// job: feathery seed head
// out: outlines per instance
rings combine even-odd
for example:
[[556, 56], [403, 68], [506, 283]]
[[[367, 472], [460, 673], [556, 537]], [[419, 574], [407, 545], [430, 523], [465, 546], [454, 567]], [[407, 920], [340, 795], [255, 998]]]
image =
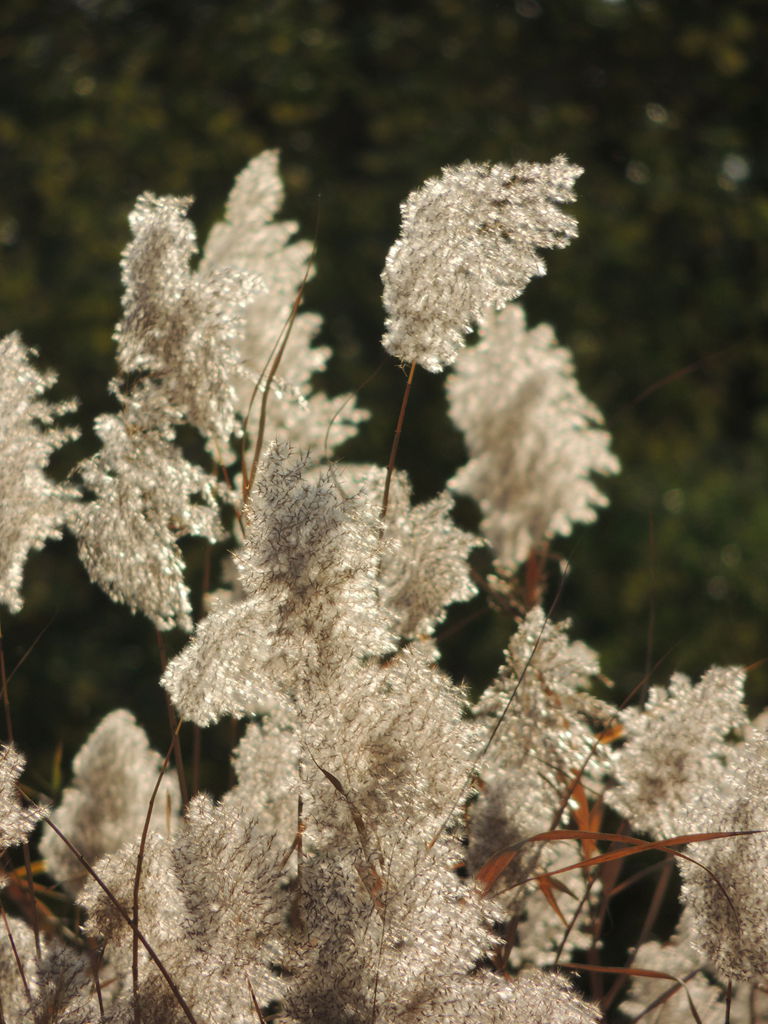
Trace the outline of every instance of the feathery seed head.
[[557, 204], [574, 200], [573, 183], [583, 171], [560, 155], [547, 164], [521, 162], [515, 165], [465, 163], [456, 167], [445, 167], [440, 178], [432, 178], [411, 194], [402, 206], [401, 236], [390, 249], [383, 273], [383, 300], [387, 315], [384, 347], [403, 362], [417, 362], [432, 372], [439, 372], [454, 361], [472, 324], [490, 307], [499, 308], [519, 296], [532, 277], [546, 273], [539, 248], [563, 248], [577, 233], [576, 220], [563, 212]]

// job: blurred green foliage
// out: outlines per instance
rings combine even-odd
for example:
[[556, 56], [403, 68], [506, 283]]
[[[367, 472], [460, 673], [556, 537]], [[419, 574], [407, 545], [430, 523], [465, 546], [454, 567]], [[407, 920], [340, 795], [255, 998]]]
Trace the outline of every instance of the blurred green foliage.
[[[768, 291], [768, 169], [765, 112], [768, 15], [762, 2], [668, 4], [658, 0], [368, 0], [165, 0], [63, 0], [54, 6], [7, 0], [0, 12], [0, 333], [16, 328], [60, 374], [59, 394], [81, 396], [83, 424], [109, 405], [105, 385], [112, 372], [111, 330], [119, 315], [118, 256], [128, 237], [126, 215], [141, 190], [192, 195], [201, 238], [219, 214], [235, 173], [261, 148], [280, 147], [288, 197], [286, 209], [317, 242], [317, 272], [307, 302], [326, 317], [323, 338], [335, 350], [326, 385], [331, 390], [356, 389], [375, 417], [348, 454], [384, 462], [405, 378], [382, 354], [379, 272], [398, 229], [398, 202], [443, 165], [468, 160], [548, 159], [560, 151], [587, 169], [579, 184], [581, 239], [548, 259], [549, 275], [529, 287], [524, 300], [531, 324], [546, 319], [575, 351], [582, 387], [603, 409], [625, 472], [608, 486], [612, 504], [597, 524], [558, 544], [573, 566], [556, 614], [574, 616], [576, 633], [600, 651], [605, 670], [624, 694], [659, 660], [655, 680], [677, 668], [695, 675], [714, 662], [754, 664], [768, 654], [764, 625], [768, 607]], [[26, 610], [4, 624], [6, 659], [11, 667], [46, 628], [11, 685], [18, 732], [42, 777], [61, 738], [68, 757], [102, 714], [118, 704], [131, 707], [164, 747], [164, 710], [155, 685], [161, 659], [151, 629], [95, 592], [65, 540], [30, 560]], [[420, 498], [434, 492], [462, 458], [461, 442], [446, 420], [441, 380], [420, 373], [408, 413], [401, 462], [412, 474]], [[480, 687], [492, 672], [510, 626], [480, 619], [447, 642], [448, 665]], [[754, 704], [766, 700], [766, 672], [752, 672]], [[74, 458], [94, 447], [87, 426]]]

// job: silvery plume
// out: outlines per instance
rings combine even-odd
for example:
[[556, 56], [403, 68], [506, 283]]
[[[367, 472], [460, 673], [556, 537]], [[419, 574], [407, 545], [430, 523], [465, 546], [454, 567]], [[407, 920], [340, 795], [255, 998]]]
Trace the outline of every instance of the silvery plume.
[[574, 524], [592, 522], [608, 500], [592, 479], [593, 474], [615, 474], [621, 466], [610, 448], [610, 434], [603, 428], [600, 410], [580, 392], [571, 351], [559, 344], [550, 325], [542, 324], [527, 330], [523, 309], [515, 303], [499, 313], [491, 313], [481, 322], [479, 343], [461, 352], [447, 381], [450, 416], [461, 431], [470, 457], [449, 483], [454, 490], [474, 497], [482, 511], [482, 530], [494, 550], [496, 563], [502, 571], [512, 572], [533, 552], [541, 549], [552, 537], [570, 535]]
[[468, 163], [444, 168], [440, 177], [429, 179], [403, 202], [401, 235], [389, 251], [383, 273], [383, 301], [387, 315], [383, 345], [392, 355], [406, 363], [416, 362], [432, 372], [439, 372], [454, 361], [466, 335], [488, 308], [499, 308], [518, 297], [532, 277], [545, 274], [545, 266], [538, 249], [566, 247], [577, 234], [577, 222], [557, 205], [574, 200], [573, 184], [583, 171], [559, 155], [547, 164], [521, 162], [514, 165]]
[[236, 360], [234, 343], [244, 329], [244, 310], [261, 283], [252, 275], [237, 269], [190, 270], [190, 261], [196, 250], [194, 229], [186, 216], [190, 200], [146, 194], [140, 196], [129, 219], [133, 236], [122, 255], [123, 316], [115, 331], [118, 373], [111, 383], [120, 411], [97, 417], [95, 428], [102, 447], [78, 468], [91, 497], [73, 520], [81, 557], [92, 579], [115, 600], [145, 614], [159, 629], [192, 628], [190, 600], [184, 578], [184, 561], [177, 541], [190, 534], [214, 540], [221, 536], [214, 476], [188, 459], [177, 440], [178, 428], [192, 425], [219, 460], [230, 461], [228, 443], [237, 426], [234, 392], [230, 380]]
[[20, 611], [22, 606], [21, 586], [24, 567], [30, 551], [42, 548], [48, 540], [60, 537], [62, 526], [70, 514], [78, 495], [73, 486], [53, 482], [46, 474], [45, 469], [52, 454], [66, 442], [77, 437], [79, 432], [74, 428], [54, 425], [59, 417], [74, 410], [75, 402], [48, 403], [44, 395], [57, 379], [52, 372], [41, 373], [31, 364], [36, 352], [25, 347], [16, 332], [0, 340], [0, 461], [2, 468], [0, 475], [0, 602], [14, 612]]

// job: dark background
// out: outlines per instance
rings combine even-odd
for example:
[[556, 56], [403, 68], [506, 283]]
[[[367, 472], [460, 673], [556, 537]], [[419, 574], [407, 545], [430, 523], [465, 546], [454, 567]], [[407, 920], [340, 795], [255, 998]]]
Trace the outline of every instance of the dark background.
[[[317, 243], [317, 273], [306, 300], [326, 318], [322, 338], [335, 352], [325, 384], [330, 391], [357, 390], [382, 363], [379, 271], [399, 224], [398, 204], [427, 177], [461, 160], [547, 160], [560, 151], [586, 169], [578, 184], [581, 239], [547, 258], [549, 275], [532, 283], [523, 297], [531, 325], [546, 319], [575, 352], [582, 388], [603, 410], [625, 472], [606, 485], [612, 504], [596, 523], [556, 545], [573, 567], [556, 614], [574, 617], [574, 633], [598, 650], [619, 694], [627, 693], [652, 665], [660, 682], [675, 668], [696, 675], [713, 663], [754, 664], [768, 654], [764, 624], [768, 605], [768, 291], [768, 176], [766, 119], [768, 19], [764, 2], [609, 0], [233, 0], [229, 2], [58, 1], [54, 6], [7, 0], [0, 12], [0, 334], [17, 328], [59, 374], [58, 396], [80, 395], [84, 439], [56, 467], [63, 472], [95, 446], [88, 423], [108, 405], [105, 386], [113, 371], [112, 329], [120, 314], [118, 256], [128, 239], [127, 214], [140, 191], [195, 195], [193, 214], [201, 239], [221, 212], [234, 175], [263, 147], [281, 148], [287, 211]], [[28, 655], [10, 686], [17, 736], [42, 787], [54, 785], [57, 749], [68, 759], [101, 716], [118, 704], [132, 708], [164, 749], [168, 730], [158, 680], [162, 655], [151, 627], [100, 595], [79, 566], [69, 539], [29, 559], [25, 611], [2, 619], [8, 668]], [[399, 463], [411, 471], [419, 498], [433, 494], [463, 458], [460, 440], [447, 422], [440, 378], [418, 374]], [[512, 621], [492, 622], [479, 611], [471, 629], [455, 631], [446, 646], [447, 665], [478, 688], [492, 676]], [[348, 454], [385, 462], [405, 378], [392, 359], [358, 395], [375, 416]], [[758, 666], [750, 673], [753, 708], [764, 703], [768, 674]]]

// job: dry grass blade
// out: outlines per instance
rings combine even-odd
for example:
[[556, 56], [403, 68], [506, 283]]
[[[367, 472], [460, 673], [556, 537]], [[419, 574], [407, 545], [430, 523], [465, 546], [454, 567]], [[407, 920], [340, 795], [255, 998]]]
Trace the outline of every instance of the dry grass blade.
[[[520, 841], [515, 846], [502, 851], [485, 863], [476, 876], [483, 895], [487, 895], [497, 880], [515, 858], [523, 847], [529, 843], [574, 840], [583, 840], [626, 843], [625, 848], [586, 858], [544, 874], [546, 877], [626, 858], [641, 852], [656, 850], [692, 859], [675, 848], [693, 843], [757, 834], [763, 830], [750, 830], [697, 833], [675, 837], [660, 841], [651, 841], [625, 835], [599, 832], [591, 832], [575, 829], [543, 832]], [[524, 885], [543, 876], [534, 876], [516, 883], [513, 887]], [[721, 887], [724, 895], [733, 909], [731, 901]]]
[[312, 758], [313, 761], [318, 769], [343, 798], [349, 810], [364, 849], [367, 856], [369, 850], [369, 835], [368, 830], [359, 812], [355, 807], [339, 779], [332, 773], [321, 766]]
[[537, 883], [539, 888], [547, 902], [553, 910], [565, 928], [568, 928], [568, 923], [558, 904], [554, 894], [554, 888], [573, 896], [569, 889], [556, 879], [552, 879], [545, 876], [538, 876]]
[[312, 757], [313, 762], [318, 769], [342, 797], [348, 808], [360, 840], [365, 858], [365, 867], [358, 866], [358, 873], [362, 883], [378, 912], [382, 914], [384, 908], [380, 896], [386, 884], [374, 865], [374, 858], [369, 831], [362, 817], [350, 798], [339, 779], [329, 771], [325, 769]]
[[[581, 782], [578, 778], [570, 791], [570, 796], [575, 803], [572, 813], [577, 826], [586, 833], [599, 831], [599, 826], [602, 819], [602, 803], [599, 799], [590, 807], [586, 791]], [[582, 848], [585, 857], [590, 857], [596, 854], [597, 848], [595, 841], [591, 839], [583, 839]]]
[[[34, 881], [30, 885], [25, 864], [4, 875], [2, 880], [5, 886], [4, 895], [15, 907], [20, 914], [32, 927], [51, 935], [58, 933], [61, 929], [61, 924], [55, 915], [37, 895], [43, 895], [49, 898], [56, 898], [56, 893], [51, 892], [48, 886]], [[45, 869], [41, 861], [36, 861], [32, 866], [33, 871], [41, 872]]]
[[638, 1021], [653, 1009], [665, 1002], [681, 988], [685, 990], [690, 1010], [697, 1024], [702, 1024], [701, 1018], [696, 1008], [687, 986], [687, 982], [698, 973], [698, 968], [690, 972], [683, 979], [664, 972], [645, 969], [571, 963], [563, 963], [558, 966], [576, 971], [583, 971], [625, 976], [653, 978], [672, 981], [674, 985], [655, 1000], [639, 1015], [633, 1019], [633, 1023]]

